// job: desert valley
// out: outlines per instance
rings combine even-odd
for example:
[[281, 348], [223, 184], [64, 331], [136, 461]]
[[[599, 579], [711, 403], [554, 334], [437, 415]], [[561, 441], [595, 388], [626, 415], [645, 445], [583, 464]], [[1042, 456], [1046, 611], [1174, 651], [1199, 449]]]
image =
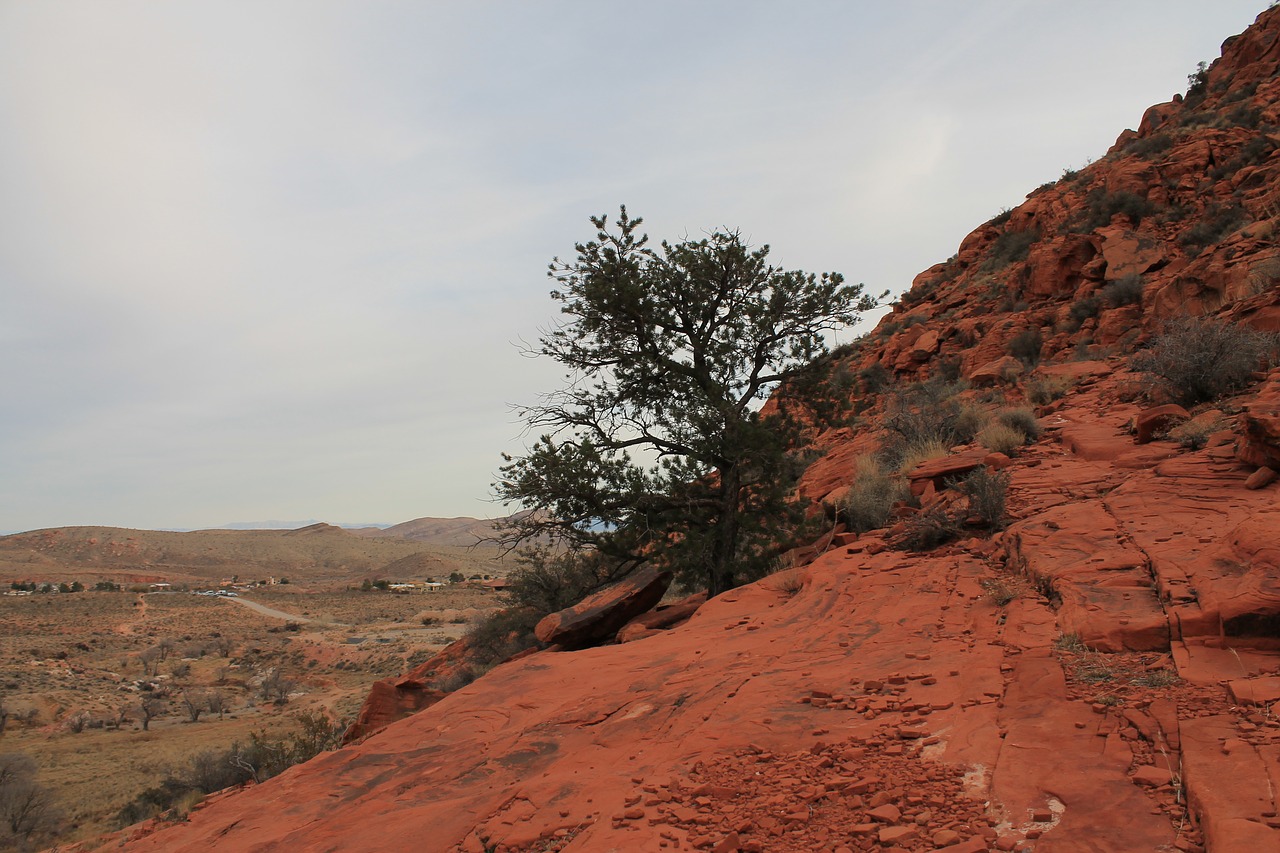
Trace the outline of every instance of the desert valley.
[[[759, 578], [713, 594], [651, 563], [565, 607], [551, 581], [487, 543], [488, 521], [426, 518], [389, 528], [171, 532], [66, 527], [0, 536], [0, 749], [40, 786], [45, 815], [1, 842], [79, 851], [710, 851], [714, 853], [1280, 851], [1280, 8], [1269, 9], [1190, 77], [1186, 93], [1145, 109], [1096, 161], [1030, 191], [1023, 203], [976, 226], [952, 256], [923, 271], [873, 331], [818, 358], [815, 382], [778, 389], [763, 412], [800, 411], [785, 498], [808, 517], [806, 540], [776, 543]], [[841, 408], [838, 423], [817, 416], [827, 403]], [[534, 574], [548, 603], [531, 605]]]

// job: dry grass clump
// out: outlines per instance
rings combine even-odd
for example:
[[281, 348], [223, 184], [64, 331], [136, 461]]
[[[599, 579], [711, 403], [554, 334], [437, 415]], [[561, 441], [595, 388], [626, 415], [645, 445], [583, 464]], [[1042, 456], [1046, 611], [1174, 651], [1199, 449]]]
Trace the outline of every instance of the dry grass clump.
[[1045, 376], [1034, 379], [1027, 384], [1025, 393], [1028, 401], [1035, 405], [1046, 405], [1065, 396], [1075, 383], [1064, 376]]
[[891, 519], [893, 504], [905, 498], [907, 491], [904, 479], [887, 470], [875, 457], [861, 456], [855, 462], [854, 478], [843, 502], [842, 510], [846, 522], [853, 531], [861, 533], [886, 526]]
[[977, 440], [982, 446], [992, 451], [1009, 455], [1026, 443], [1026, 437], [1022, 432], [999, 421], [993, 421], [977, 434]]
[[950, 452], [948, 446], [941, 441], [935, 440], [925, 440], [905, 446], [897, 467], [898, 471], [906, 473], [925, 462], [946, 456]]

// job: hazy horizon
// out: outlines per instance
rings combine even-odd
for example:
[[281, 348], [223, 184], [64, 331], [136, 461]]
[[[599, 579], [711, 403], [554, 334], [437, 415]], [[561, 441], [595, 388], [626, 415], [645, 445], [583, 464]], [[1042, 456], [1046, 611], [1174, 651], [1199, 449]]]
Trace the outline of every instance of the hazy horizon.
[[1186, 90], [1186, 76], [1264, 11], [1266, 2], [915, 2], [650, 4], [330, 2], [121, 2], [0, 5], [0, 529], [15, 531], [74, 525], [191, 530], [222, 519], [384, 519], [506, 515], [487, 495], [501, 453], [522, 451], [522, 428], [507, 409], [560, 381], [555, 365], [522, 358], [514, 345], [556, 319], [544, 267], [592, 233], [586, 218], [627, 205], [656, 239], [736, 227], [785, 267], [838, 272], [876, 292], [904, 293], [917, 273], [953, 254], [967, 232], [1044, 183], [1099, 156], [1152, 105]]

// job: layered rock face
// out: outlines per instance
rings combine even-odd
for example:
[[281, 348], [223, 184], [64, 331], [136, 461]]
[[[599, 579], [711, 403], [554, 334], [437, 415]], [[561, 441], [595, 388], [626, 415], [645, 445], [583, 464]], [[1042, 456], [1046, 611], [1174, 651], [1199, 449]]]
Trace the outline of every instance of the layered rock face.
[[[1260, 330], [1280, 330], [1280, 77], [1279, 8], [1233, 40], [1189, 95], [1152, 107], [1101, 161], [1032, 193], [1025, 204], [970, 233], [954, 259], [927, 270], [877, 331], [833, 359], [858, 385], [862, 425], [814, 434], [811, 445], [822, 452], [796, 489], [838, 519], [860, 457], [878, 449], [893, 387], [948, 374], [971, 379], [970, 399], [1037, 405], [1038, 441], [1003, 455], [975, 442], [915, 466], [909, 477], [916, 506], [901, 505], [887, 528], [856, 536], [840, 528], [792, 556], [809, 564], [706, 601], [694, 599], [664, 611], [610, 616], [599, 631], [506, 663], [451, 694], [430, 685], [466, 654], [462, 646], [374, 693], [358, 741], [250, 789], [213, 796], [181, 824], [149, 824], [125, 830], [103, 848], [136, 850], [743, 851], [1280, 851], [1280, 484], [1280, 370], [1264, 374], [1233, 397], [1185, 409], [1144, 398], [1128, 358], [1176, 316], [1205, 315]], [[965, 505], [954, 479], [979, 468], [1008, 474], [1008, 525], [994, 534], [969, 528], [951, 543], [918, 553], [895, 548], [912, 514]], [[548, 621], [543, 639], [561, 637], [606, 597]], [[1169, 428], [1200, 426], [1197, 440], [1170, 441]], [[658, 589], [666, 580], [655, 576], [635, 588]]]

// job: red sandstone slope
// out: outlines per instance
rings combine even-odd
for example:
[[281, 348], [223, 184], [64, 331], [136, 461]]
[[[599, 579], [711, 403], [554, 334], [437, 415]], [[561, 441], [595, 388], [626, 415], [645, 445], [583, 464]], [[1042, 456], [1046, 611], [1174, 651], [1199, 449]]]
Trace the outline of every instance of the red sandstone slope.
[[[1040, 328], [1044, 345], [1037, 377], [1064, 376], [1077, 382], [1068, 396], [1039, 410], [1045, 436], [1011, 461], [1010, 528], [992, 538], [973, 538], [920, 555], [885, 549], [885, 535], [846, 536], [802, 570], [798, 586], [778, 575], [707, 602], [686, 625], [635, 642], [572, 652], [542, 652], [505, 664], [421, 712], [255, 788], [214, 797], [182, 824], [125, 831], [128, 850], [817, 850], [1256, 851], [1280, 849], [1280, 504], [1276, 484], [1255, 489], [1259, 464], [1280, 462], [1280, 371], [1218, 407], [1223, 424], [1198, 451], [1167, 441], [1136, 444], [1130, 424], [1141, 415], [1126, 357], [1173, 315], [1208, 312], [1263, 328], [1280, 328], [1280, 263], [1274, 237], [1280, 206], [1280, 9], [1225, 45], [1201, 92], [1152, 108], [1103, 160], [1031, 195], [1027, 203], [966, 237], [957, 257], [923, 273], [894, 315], [837, 361], [865, 386], [876, 374], [899, 382], [954, 370], [1017, 401], [1030, 383], [1006, 357], [1017, 333]], [[834, 503], [852, 476], [852, 459], [874, 447], [880, 403], [870, 404], [864, 427], [814, 437], [826, 454], [803, 478], [803, 493]], [[986, 451], [961, 447], [950, 460], [913, 472], [925, 500], [949, 500], [940, 472]], [[1142, 304], [1110, 305], [1102, 289], [1137, 275]]]

